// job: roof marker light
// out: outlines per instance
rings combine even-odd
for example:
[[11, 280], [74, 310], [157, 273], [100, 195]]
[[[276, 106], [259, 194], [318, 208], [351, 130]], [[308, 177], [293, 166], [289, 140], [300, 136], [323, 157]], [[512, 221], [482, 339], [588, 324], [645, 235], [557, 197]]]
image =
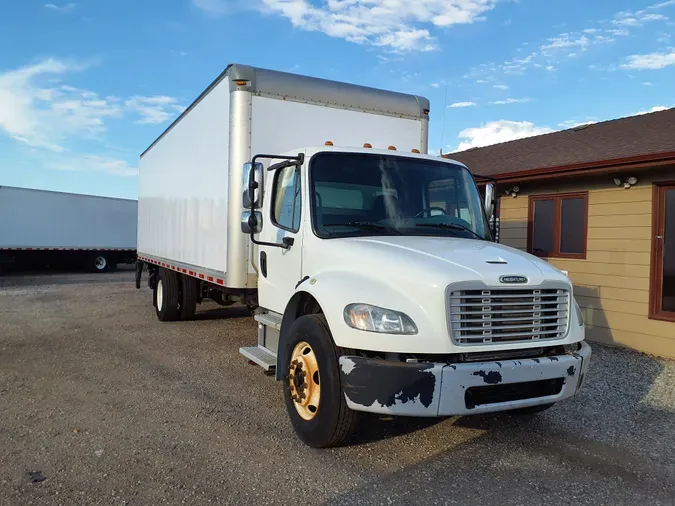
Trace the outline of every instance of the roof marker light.
[[398, 149], [395, 146], [391, 145], [389, 147], [388, 145], [388, 150], [396, 151]]
[[412, 153], [419, 154], [420, 154], [420, 150], [415, 148], [413, 150], [412, 148]]
[[325, 146], [334, 146], [333, 142], [331, 141], [326, 141], [325, 144]]
[[363, 148], [372, 148], [372, 145], [369, 143], [364, 143], [363, 146]]

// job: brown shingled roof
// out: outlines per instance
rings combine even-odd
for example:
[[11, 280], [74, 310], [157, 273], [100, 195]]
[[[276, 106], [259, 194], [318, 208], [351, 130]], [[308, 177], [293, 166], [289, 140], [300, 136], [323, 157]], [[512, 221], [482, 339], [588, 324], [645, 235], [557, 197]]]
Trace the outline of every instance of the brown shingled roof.
[[609, 161], [614, 161], [618, 164], [634, 160], [669, 158], [675, 158], [675, 107], [667, 110], [581, 126], [566, 130], [449, 154], [442, 156], [463, 162], [473, 172], [482, 176], [505, 177], [519, 173], [544, 169], [549, 172], [580, 167], [607, 166]]

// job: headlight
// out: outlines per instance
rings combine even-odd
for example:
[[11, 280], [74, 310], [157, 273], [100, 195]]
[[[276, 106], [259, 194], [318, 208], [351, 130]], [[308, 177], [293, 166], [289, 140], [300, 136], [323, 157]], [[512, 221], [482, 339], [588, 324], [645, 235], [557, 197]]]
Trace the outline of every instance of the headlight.
[[579, 326], [584, 326], [584, 321], [583, 314], [580, 307], [577, 302], [575, 298], [574, 300], [574, 304], [575, 310], [579, 324]]
[[365, 304], [350, 304], [344, 308], [344, 321], [351, 327], [359, 330], [382, 333], [412, 335], [418, 332], [417, 328], [411, 319], [403, 313], [396, 311]]

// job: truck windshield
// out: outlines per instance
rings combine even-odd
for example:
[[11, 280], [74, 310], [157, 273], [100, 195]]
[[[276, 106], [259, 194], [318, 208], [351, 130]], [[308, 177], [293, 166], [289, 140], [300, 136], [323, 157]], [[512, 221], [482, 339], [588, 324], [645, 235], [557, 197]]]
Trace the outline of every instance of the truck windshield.
[[312, 214], [314, 231], [321, 238], [385, 235], [413, 235], [455, 237], [490, 240], [490, 231], [478, 191], [471, 175], [464, 167], [448, 162], [380, 155], [340, 153], [320, 153], [313, 157], [310, 168], [310, 176], [313, 205]]

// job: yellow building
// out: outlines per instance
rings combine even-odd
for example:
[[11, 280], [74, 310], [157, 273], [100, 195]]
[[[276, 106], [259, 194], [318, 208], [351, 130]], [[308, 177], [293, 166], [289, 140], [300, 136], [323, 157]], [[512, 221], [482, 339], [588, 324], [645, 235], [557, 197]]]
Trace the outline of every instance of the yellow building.
[[499, 242], [540, 256], [562, 270], [567, 271], [574, 284], [575, 297], [584, 311], [588, 340], [627, 347], [655, 355], [675, 358], [675, 109], [577, 127], [572, 129], [451, 154], [443, 156], [464, 162], [474, 173], [497, 180]]

